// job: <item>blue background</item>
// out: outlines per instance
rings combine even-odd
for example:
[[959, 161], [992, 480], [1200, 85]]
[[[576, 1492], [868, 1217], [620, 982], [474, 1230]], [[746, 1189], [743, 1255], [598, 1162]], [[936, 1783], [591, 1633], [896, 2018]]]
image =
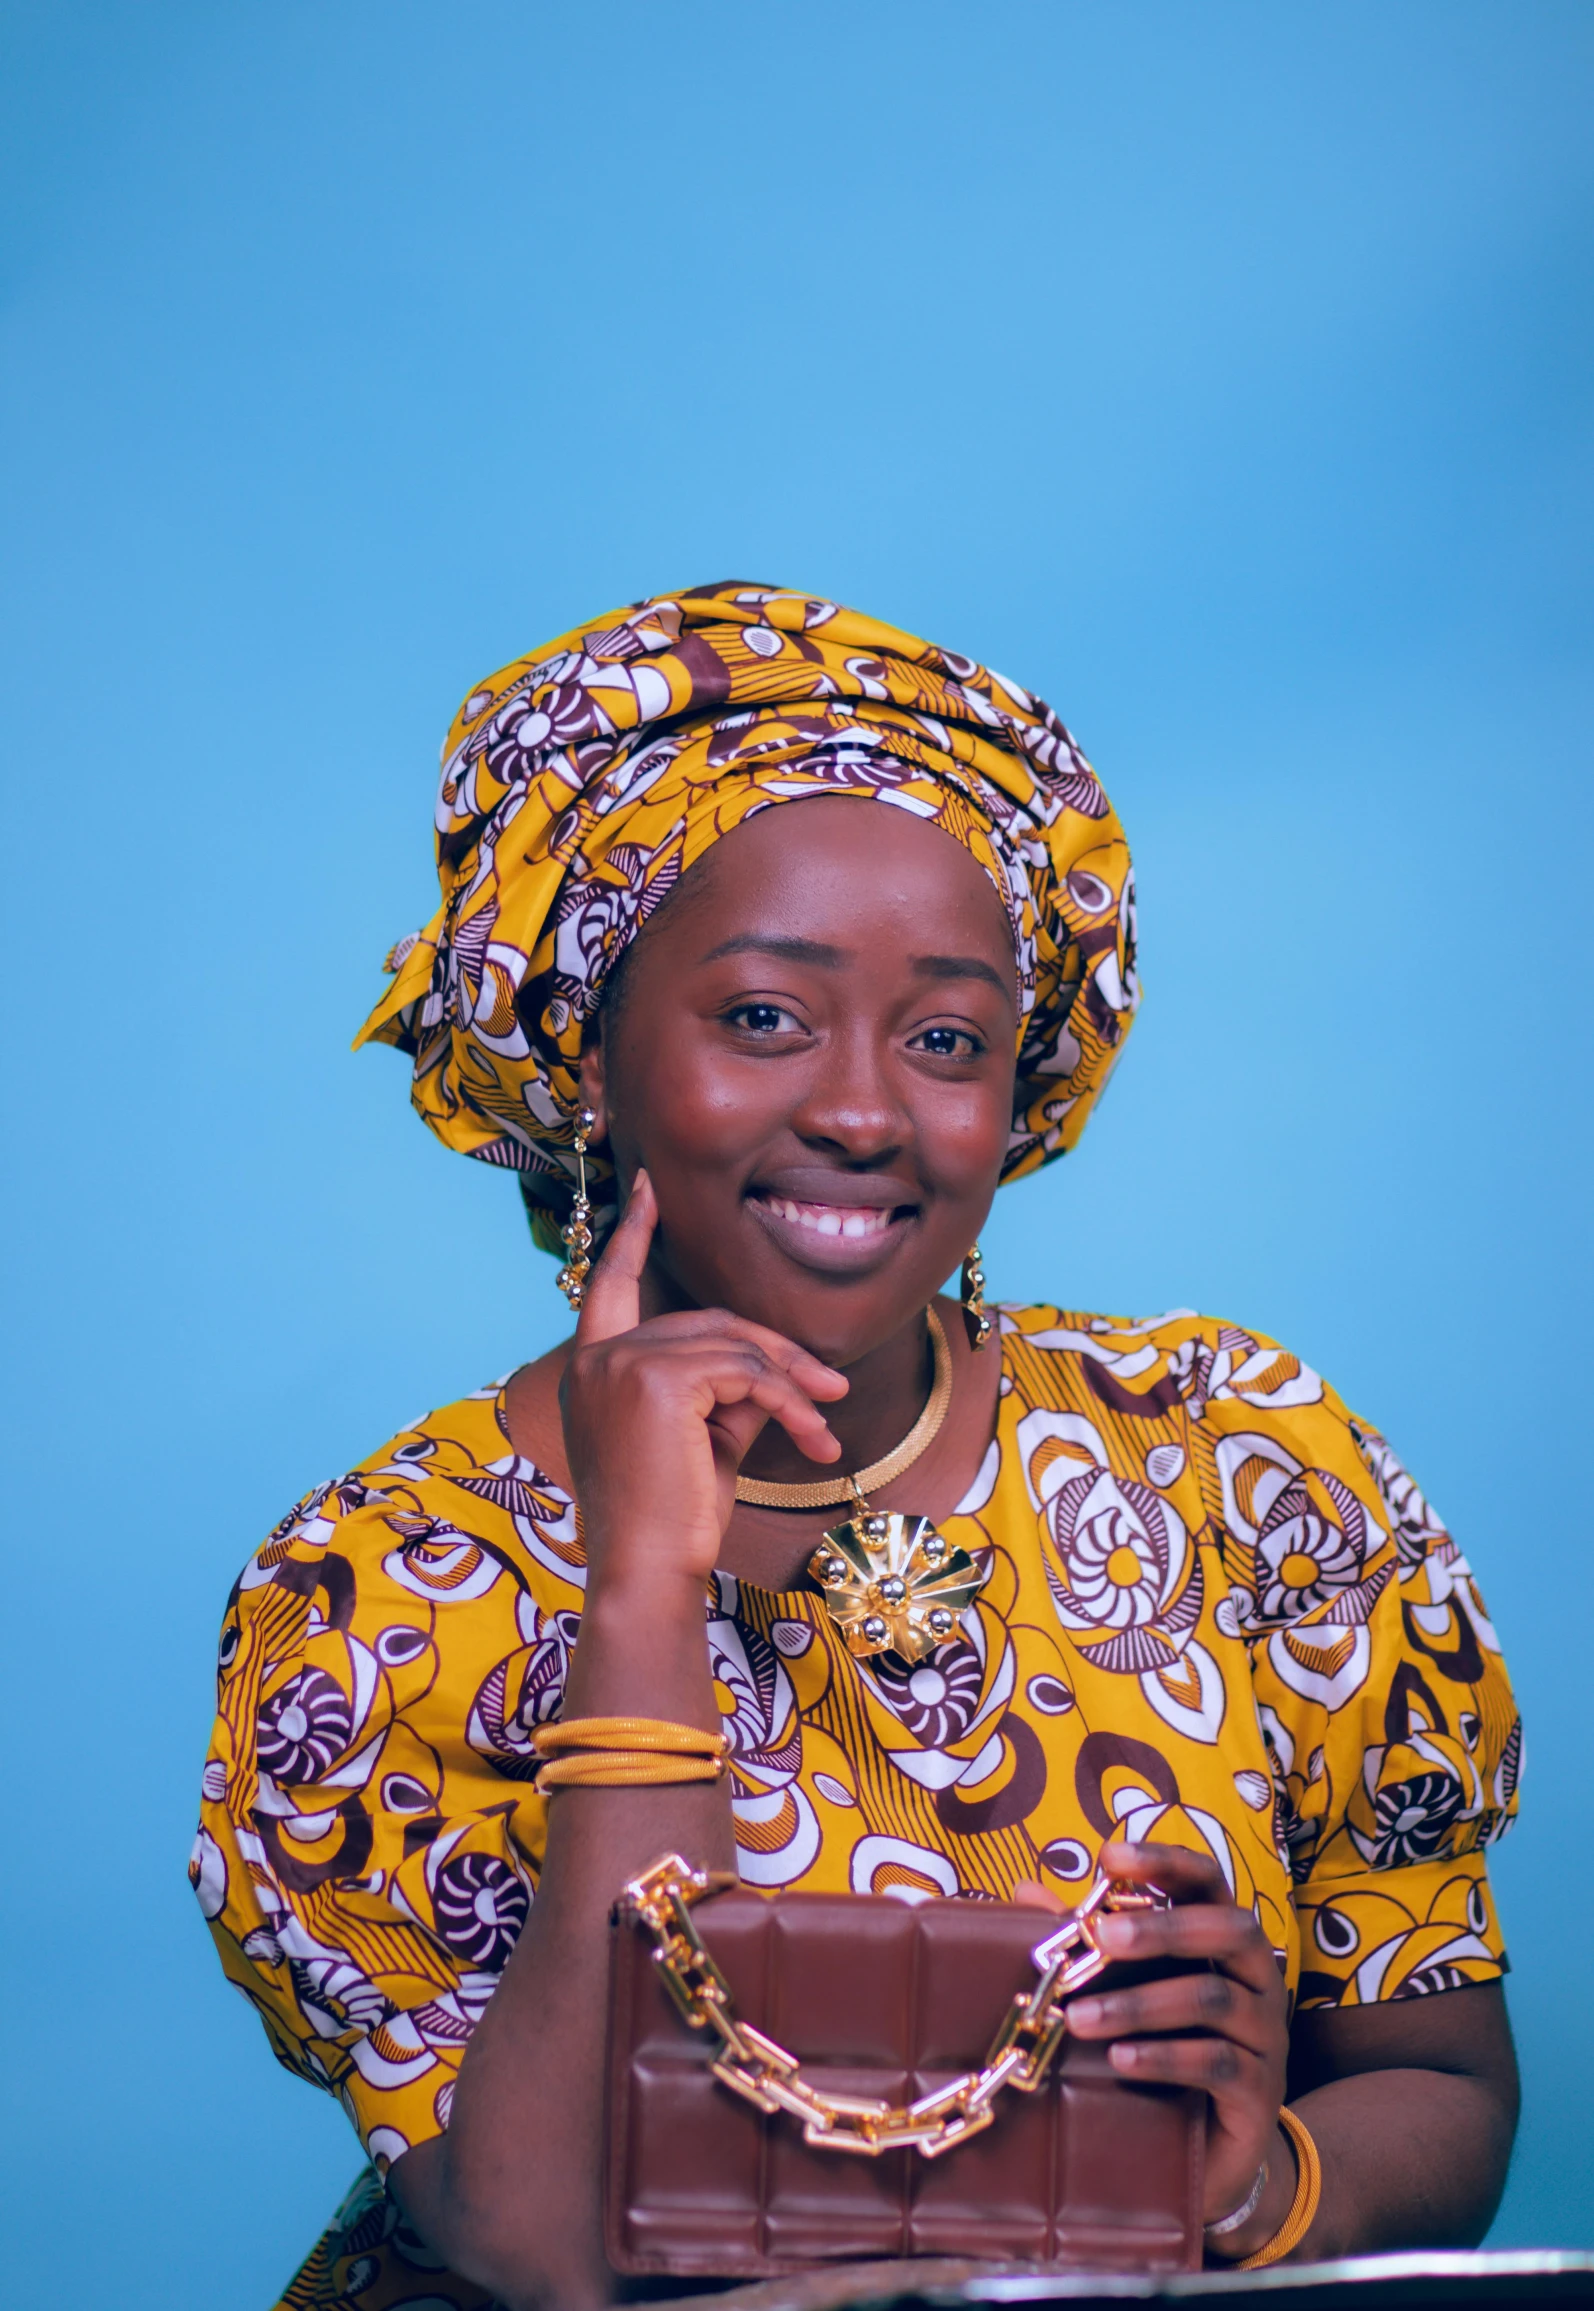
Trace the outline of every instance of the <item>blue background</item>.
[[505, 1178], [442, 1152], [410, 1116], [398, 1059], [347, 1053], [389, 942], [430, 912], [429, 804], [439, 737], [475, 677], [575, 620], [651, 590], [735, 574], [823, 591], [992, 661], [1053, 700], [1102, 769], [1138, 851], [1148, 1000], [1125, 1066], [1078, 1155], [1004, 1197], [987, 1249], [1004, 1292], [1129, 1312], [1189, 1303], [1282, 1336], [1386, 1428], [1479, 1564], [1530, 1721], [1525, 1819], [1498, 1859], [1528, 2113], [1497, 2242], [1594, 2242], [1589, 1817], [1589, 1191], [1590, 275], [1594, 19], [1586, 5], [945, 5], [805, 0], [803, 7], [11, 3], [2, 19], [4, 715], [9, 790], [5, 1160], [12, 1171], [5, 1730], [7, 2292], [21, 2303], [264, 2311], [359, 2163], [341, 2114], [281, 2072], [217, 1969], [182, 1875], [209, 1715], [212, 1637], [231, 1574], [287, 1502], [413, 1416], [541, 1349], [561, 1313]]

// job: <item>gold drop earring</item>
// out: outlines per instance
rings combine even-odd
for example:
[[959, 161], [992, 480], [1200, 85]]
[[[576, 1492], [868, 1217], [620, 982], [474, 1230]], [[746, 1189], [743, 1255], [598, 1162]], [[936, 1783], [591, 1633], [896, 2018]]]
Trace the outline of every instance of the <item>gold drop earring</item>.
[[961, 1279], [961, 1302], [970, 1349], [977, 1352], [986, 1348], [996, 1328], [984, 1302], [985, 1275], [980, 1248], [977, 1243], [967, 1254], [963, 1263]]
[[586, 1169], [589, 1136], [597, 1120], [594, 1110], [584, 1107], [578, 1111], [574, 1142], [578, 1178], [576, 1193], [569, 1220], [560, 1233], [569, 1258], [556, 1277], [557, 1288], [563, 1292], [573, 1313], [580, 1315], [591, 1265], [592, 1231]]

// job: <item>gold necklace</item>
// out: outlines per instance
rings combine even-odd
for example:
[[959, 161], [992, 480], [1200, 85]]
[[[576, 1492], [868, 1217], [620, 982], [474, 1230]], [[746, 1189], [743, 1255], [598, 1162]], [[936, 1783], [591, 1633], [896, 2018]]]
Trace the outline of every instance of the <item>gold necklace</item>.
[[910, 1431], [892, 1452], [852, 1475], [799, 1484], [779, 1484], [739, 1476], [736, 1485], [736, 1500], [747, 1505], [790, 1510], [809, 1510], [849, 1504], [862, 1505], [865, 1494], [888, 1485], [915, 1463], [929, 1447], [942, 1427], [952, 1396], [952, 1361], [944, 1329], [933, 1306], [926, 1309], [934, 1357], [934, 1378], [929, 1399]]
[[847, 1477], [799, 1485], [779, 1485], [738, 1478], [735, 1497], [750, 1505], [804, 1510], [851, 1503], [853, 1516], [829, 1530], [809, 1561], [808, 1572], [822, 1592], [827, 1611], [855, 1658], [893, 1652], [914, 1665], [955, 1635], [959, 1618], [990, 1576], [965, 1550], [950, 1545], [925, 1516], [873, 1510], [865, 1494], [895, 1480], [920, 1458], [942, 1428], [952, 1395], [952, 1361], [944, 1330], [933, 1306], [926, 1311], [934, 1355], [934, 1379], [929, 1400], [912, 1429], [892, 1453]]

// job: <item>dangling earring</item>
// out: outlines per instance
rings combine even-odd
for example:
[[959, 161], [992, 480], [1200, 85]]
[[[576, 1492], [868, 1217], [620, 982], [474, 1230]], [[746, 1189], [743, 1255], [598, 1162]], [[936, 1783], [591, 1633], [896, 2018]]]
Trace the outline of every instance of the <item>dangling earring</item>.
[[556, 1278], [557, 1288], [563, 1292], [573, 1313], [580, 1314], [591, 1266], [590, 1255], [593, 1239], [585, 1162], [589, 1136], [597, 1120], [594, 1110], [584, 1107], [579, 1110], [574, 1138], [578, 1177], [576, 1194], [568, 1222], [560, 1233], [569, 1257]]
[[961, 1299], [965, 1325], [971, 1350], [977, 1352], [985, 1348], [993, 1336], [995, 1327], [984, 1301], [985, 1276], [980, 1249], [977, 1243], [964, 1258], [961, 1280]]

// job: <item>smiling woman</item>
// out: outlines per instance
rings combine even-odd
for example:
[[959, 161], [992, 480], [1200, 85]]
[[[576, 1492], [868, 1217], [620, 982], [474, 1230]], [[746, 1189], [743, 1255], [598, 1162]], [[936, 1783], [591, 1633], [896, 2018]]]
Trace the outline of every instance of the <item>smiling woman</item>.
[[[621, 1886], [668, 1848], [759, 1888], [1069, 1904], [1100, 1864], [1171, 1899], [1100, 1929], [1113, 1956], [1205, 1964], [1072, 2001], [1068, 2026], [1125, 2077], [1205, 2089], [1207, 2253], [1218, 2262], [1480, 2238], [1502, 2185], [1516, 2096], [1484, 1850], [1512, 1815], [1520, 1738], [1497, 1645], [1465, 1561], [1384, 1440], [1295, 1357], [1253, 1332], [1181, 1312], [1142, 1320], [1004, 1307], [991, 1353], [974, 1246], [996, 1187], [1074, 1144], [1137, 1005], [1129, 853], [1096, 777], [1049, 708], [974, 663], [807, 596], [729, 585], [635, 605], [501, 672], [468, 697], [445, 747], [438, 825], [441, 910], [390, 958], [395, 982], [365, 1032], [413, 1055], [415, 1105], [448, 1145], [517, 1171], [538, 1241], [592, 1267], [573, 1339], [499, 1384], [437, 1411], [297, 1506], [247, 1566], [232, 1603], [194, 1879], [230, 1975], [260, 2010], [281, 2059], [343, 2098], [373, 2169], [288, 2292], [289, 2306], [601, 2304], [617, 2293], [599, 2222], [606, 1920]], [[909, 1536], [889, 1566], [866, 1545], [886, 1529]], [[964, 1262], [964, 1307], [938, 1294]]]
[[[923, 1363], [924, 1331], [904, 1342], [898, 1301], [910, 1287], [921, 1310], [976, 1238], [1009, 1142], [1018, 1002], [1011, 930], [988, 876], [935, 826], [899, 810], [873, 810], [862, 842], [858, 800], [820, 795], [796, 810], [753, 815], [704, 856], [631, 950], [624, 1003], [584, 1060], [582, 1086], [622, 1178], [646, 1164], [662, 1217], [653, 1266], [690, 1305], [757, 1308], [761, 1320], [851, 1370], [860, 1356], [889, 1346], [901, 1366], [907, 1408]], [[796, 1450], [777, 1427], [752, 1445], [749, 1474], [791, 1464]]]

